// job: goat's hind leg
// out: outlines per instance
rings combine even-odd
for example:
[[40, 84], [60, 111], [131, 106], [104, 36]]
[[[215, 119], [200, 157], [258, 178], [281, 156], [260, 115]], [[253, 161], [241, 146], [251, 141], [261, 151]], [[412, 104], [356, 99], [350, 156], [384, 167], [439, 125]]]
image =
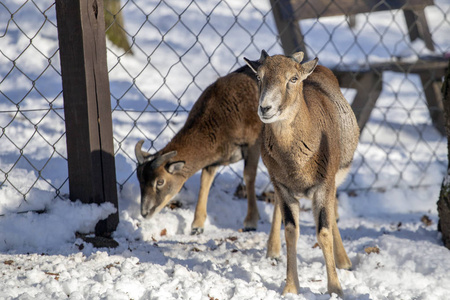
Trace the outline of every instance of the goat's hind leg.
[[340, 269], [343, 269], [350, 270], [352, 266], [352, 264], [349, 258], [343, 245], [342, 239], [340, 233], [336, 220], [334, 218], [333, 227], [333, 237], [334, 251], [334, 255], [336, 263], [336, 267]]
[[[318, 243], [322, 250], [325, 262], [327, 272], [328, 290], [329, 294], [335, 293], [342, 297], [343, 295], [342, 289], [337, 275], [335, 257], [336, 252], [337, 253], [342, 256], [342, 250], [345, 253], [337, 226], [335, 215], [335, 209], [334, 205], [335, 197], [335, 188], [328, 188], [324, 186], [317, 191], [314, 197], [313, 209], [315, 218]], [[339, 258], [339, 263], [342, 263], [341, 258]]]
[[247, 149], [248, 151], [246, 157], [244, 157], [244, 179], [246, 187], [247, 197], [248, 202], [247, 215], [244, 221], [244, 231], [255, 231], [257, 228], [259, 218], [260, 218], [256, 201], [255, 186], [255, 182], [260, 154], [260, 143], [256, 143]]
[[203, 233], [204, 229], [204, 223], [206, 219], [207, 215], [207, 204], [209, 192], [214, 178], [216, 173], [218, 169], [218, 166], [208, 166], [203, 169], [201, 175], [201, 181], [198, 199], [197, 205], [195, 211], [194, 220], [191, 227], [191, 235], [197, 235]]

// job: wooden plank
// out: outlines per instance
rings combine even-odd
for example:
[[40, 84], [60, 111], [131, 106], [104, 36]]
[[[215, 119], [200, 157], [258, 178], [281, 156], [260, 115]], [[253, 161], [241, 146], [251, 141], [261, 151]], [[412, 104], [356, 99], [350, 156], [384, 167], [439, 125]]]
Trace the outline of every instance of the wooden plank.
[[356, 93], [351, 106], [357, 120], [361, 133], [370, 117], [371, 113], [382, 90], [382, 73], [374, 71], [370, 71], [368, 72], [334, 72], [338, 80], [341, 87], [356, 89]]
[[[422, 9], [427, 6], [434, 4], [433, 0], [352, 0], [292, 0], [290, 2], [292, 6], [296, 20], [324, 17], [346, 15], [352, 15], [360, 13], [366, 13], [389, 10], [396, 9]], [[284, 19], [289, 15], [283, 15]]]
[[433, 43], [431, 35], [426, 18], [425, 13], [423, 9], [409, 10], [411, 9], [405, 9], [403, 11], [407, 25], [408, 30], [411, 42], [415, 40], [420, 37], [425, 43], [426, 47], [430, 50], [434, 52], [435, 50], [434, 43]]
[[[110, 94], [106, 58], [106, 49], [105, 32], [102, 0], [56, 0], [56, 6], [61, 65], [66, 131], [70, 197], [73, 201], [78, 199], [85, 203], [99, 203], [110, 202], [118, 208], [112, 129]], [[96, 234], [106, 236], [116, 229], [118, 222], [118, 212], [97, 224]]]
[[419, 73], [420, 77], [424, 91], [425, 97], [432, 122], [435, 127], [442, 135], [446, 135], [445, 126], [445, 121], [443, 112], [444, 110], [443, 106], [441, 90], [442, 86], [442, 82], [441, 77], [436, 77], [436, 74], [434, 74], [433, 70], [429, 70]]
[[443, 57], [422, 57], [417, 60], [413, 61], [393, 61], [387, 62], [377, 63], [370, 65], [370, 68], [379, 71], [392, 71], [402, 73], [411, 73], [418, 74], [427, 71], [432, 71], [436, 78], [442, 78], [445, 74], [447, 66], [447, 59]]
[[304, 60], [308, 60], [308, 57], [305, 44], [303, 35], [300, 29], [299, 25], [295, 20], [293, 14], [292, 15], [293, 10], [289, 0], [269, 0], [272, 6], [272, 10], [279, 35], [281, 42], [285, 55], [290, 55], [298, 51], [303, 51], [305, 54]]

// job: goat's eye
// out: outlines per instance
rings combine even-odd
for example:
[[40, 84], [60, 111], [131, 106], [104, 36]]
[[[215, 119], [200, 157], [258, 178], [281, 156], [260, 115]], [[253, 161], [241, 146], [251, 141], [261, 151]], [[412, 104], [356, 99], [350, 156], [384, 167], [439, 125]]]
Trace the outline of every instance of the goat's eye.
[[295, 76], [291, 78], [290, 81], [292, 83], [296, 83], [298, 81], [298, 77], [296, 76]]
[[158, 179], [156, 183], [158, 187], [160, 187], [164, 185], [165, 181], [163, 179], [159, 179], [159, 181]]

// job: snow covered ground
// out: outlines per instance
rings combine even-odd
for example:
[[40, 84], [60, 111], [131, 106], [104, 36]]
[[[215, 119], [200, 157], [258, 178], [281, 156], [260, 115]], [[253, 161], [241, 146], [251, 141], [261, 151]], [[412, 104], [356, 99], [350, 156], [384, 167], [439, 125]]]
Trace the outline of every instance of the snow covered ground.
[[[48, 207], [48, 213], [38, 214], [7, 215], [0, 219], [2, 238], [0, 260], [0, 299], [153, 299], [282, 299], [281, 293], [285, 278], [286, 258], [276, 261], [264, 257], [273, 206], [264, 202], [257, 203], [262, 217], [257, 232], [239, 233], [246, 208], [246, 201], [232, 199], [228, 193], [213, 188], [205, 234], [198, 236], [189, 235], [196, 195], [183, 193], [179, 198], [184, 207], [171, 210], [167, 208], [153, 219], [144, 221], [140, 216], [136, 190], [130, 192], [130, 202], [121, 201], [120, 225], [113, 237], [121, 244], [115, 249], [95, 249], [74, 235], [74, 231], [89, 232], [97, 220], [105, 216], [112, 208], [107, 206], [101, 208], [55, 199]], [[435, 193], [430, 194], [429, 203], [416, 206], [408, 201], [416, 195], [400, 191], [382, 196], [375, 194], [363, 194], [351, 198], [342, 193], [339, 225], [346, 249], [353, 264], [353, 270], [338, 272], [347, 299], [448, 299], [450, 283], [447, 273], [450, 268], [450, 251], [442, 246], [436, 226]], [[315, 231], [311, 211], [305, 211], [301, 216], [301, 234], [298, 246], [299, 273], [301, 288], [301, 295], [287, 295], [284, 299], [330, 299], [326, 292], [326, 273], [321, 251], [316, 245]], [[380, 253], [365, 253], [372, 247]], [[393, 211], [388, 205], [397, 200]], [[309, 203], [305, 201], [304, 205], [307, 210]]]
[[[44, 19], [32, 2], [27, 2], [11, 21], [10, 17], [24, 2], [10, 0], [0, 4], [0, 124], [3, 130], [0, 134], [0, 180], [4, 183], [0, 189], [0, 299], [330, 299], [326, 292], [326, 274], [321, 250], [317, 247], [310, 203], [302, 199], [301, 232], [298, 248], [300, 295], [281, 296], [286, 270], [285, 246], [280, 261], [266, 259], [265, 252], [273, 206], [263, 201], [258, 202], [261, 218], [257, 232], [239, 233], [246, 211], [246, 201], [233, 197], [242, 164], [223, 169], [212, 187], [204, 235], [189, 236], [198, 189], [199, 175], [193, 176], [176, 198], [183, 206], [165, 210], [150, 220], [144, 220], [139, 213], [139, 189], [134, 173], [133, 146], [139, 138], [156, 139], [153, 145], [145, 144], [150, 151], [160, 149], [183, 123], [186, 114], [179, 106], [189, 109], [202, 90], [215, 79], [242, 64], [242, 56], [257, 58], [262, 47], [272, 54], [281, 52], [273, 33], [274, 29], [267, 1], [252, 1], [252, 6], [236, 0], [227, 2], [199, 0], [190, 4], [188, 10], [182, 1], [170, 1], [155, 8], [158, 1], [135, 1], [124, 8], [127, 31], [134, 33], [137, 46], [134, 56], [121, 56], [119, 50], [110, 45], [108, 56], [114, 111], [113, 115], [118, 180], [121, 185], [119, 207], [120, 223], [113, 237], [120, 245], [115, 249], [97, 249], [76, 236], [76, 232], [90, 234], [98, 220], [103, 219], [115, 209], [108, 205], [86, 205], [54, 197], [54, 186], [63, 194], [68, 193], [63, 110], [40, 111], [41, 107], [62, 107], [56, 28]], [[437, 228], [436, 203], [446, 164], [446, 144], [430, 123], [417, 78], [387, 73], [381, 96], [359, 145], [352, 174], [345, 186], [356, 191], [340, 190], [339, 225], [345, 247], [353, 264], [352, 271], [337, 271], [347, 299], [450, 299], [450, 251], [443, 247]], [[380, 12], [370, 18], [372, 28], [357, 20], [358, 37], [367, 41], [365, 50], [349, 41], [354, 38], [344, 25], [334, 29], [333, 41], [338, 47], [326, 43], [325, 30], [343, 22], [337, 18], [324, 19], [322, 27], [307, 20], [302, 26], [313, 37], [308, 42], [324, 64], [333, 66], [343, 54], [346, 63], [363, 60], [379, 61], [398, 54], [413, 56], [426, 50], [417, 42], [411, 49], [402, 37], [405, 29], [401, 14], [394, 15], [401, 20], [389, 22], [389, 32]], [[439, 5], [426, 10], [439, 52], [449, 52], [450, 45], [449, 5], [447, 1], [435, 1]], [[54, 21], [52, 1], [40, 1], [37, 6]], [[259, 194], [268, 186], [267, 177], [260, 171], [257, 184]], [[384, 32], [382, 44], [371, 38], [376, 32]], [[204, 26], [205, 15], [211, 13], [211, 26]], [[156, 109], [169, 111], [178, 108], [180, 113], [155, 113]], [[371, 185], [378, 189], [368, 192], [357, 190]], [[236, 21], [233, 13], [238, 16], [240, 26], [229, 27]], [[184, 14], [179, 23], [173, 13]], [[268, 24], [259, 27], [264, 15]], [[152, 12], [144, 27], [145, 14]], [[46, 211], [20, 213], [31, 209]], [[255, 34], [253, 38], [241, 28]], [[152, 99], [150, 107], [144, 97]], [[26, 202], [18, 191], [27, 195]], [[165, 42], [158, 47], [162, 35]], [[410, 188], [420, 184], [428, 187]]]

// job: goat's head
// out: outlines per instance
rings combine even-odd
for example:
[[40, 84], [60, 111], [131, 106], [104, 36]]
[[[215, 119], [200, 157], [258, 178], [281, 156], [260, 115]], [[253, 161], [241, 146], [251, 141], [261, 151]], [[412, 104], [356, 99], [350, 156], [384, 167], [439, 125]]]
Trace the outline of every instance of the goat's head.
[[138, 162], [137, 175], [140, 184], [141, 196], [141, 213], [143, 217], [148, 218], [157, 213], [178, 193], [186, 180], [185, 176], [181, 173], [185, 163], [182, 161], [171, 161], [177, 155], [177, 151], [173, 151], [163, 154], [158, 153], [153, 155], [141, 150], [144, 141], [142, 140], [135, 145], [135, 154]]
[[256, 73], [259, 83], [260, 96], [259, 101], [258, 114], [263, 123], [271, 123], [289, 118], [291, 113], [295, 111], [291, 107], [295, 102], [303, 86], [303, 82], [314, 70], [317, 65], [318, 60], [316, 57], [314, 60], [301, 64], [304, 56], [304, 52], [298, 52], [289, 57], [281, 55], [269, 56], [265, 50], [262, 50], [260, 59], [256, 61], [251, 61], [244, 57], [244, 59], [251, 69]]

